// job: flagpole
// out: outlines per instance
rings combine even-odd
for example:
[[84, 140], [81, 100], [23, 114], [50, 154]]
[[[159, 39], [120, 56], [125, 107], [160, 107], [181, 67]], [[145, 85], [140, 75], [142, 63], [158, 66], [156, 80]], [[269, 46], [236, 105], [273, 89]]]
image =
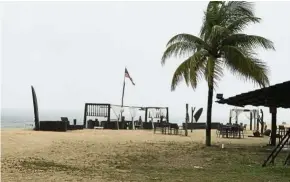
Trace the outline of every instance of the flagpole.
[[[122, 93], [121, 108], [121, 112], [120, 116], [121, 116], [120, 118], [122, 122], [122, 115], [123, 117], [122, 113], [123, 115], [123, 104], [124, 98], [125, 84], [125, 73], [124, 73], [123, 88]], [[117, 121], [117, 128], [119, 131], [119, 121]]]
[[122, 96], [121, 107], [123, 108], [124, 92], [125, 90], [125, 73], [124, 75], [123, 88], [122, 92]]

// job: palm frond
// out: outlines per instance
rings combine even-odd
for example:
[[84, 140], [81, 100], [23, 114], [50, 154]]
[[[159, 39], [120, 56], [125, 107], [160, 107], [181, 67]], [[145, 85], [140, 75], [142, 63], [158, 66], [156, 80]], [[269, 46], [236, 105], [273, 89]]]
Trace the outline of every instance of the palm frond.
[[186, 56], [193, 55], [197, 49], [196, 44], [189, 42], [177, 42], [173, 44], [172, 45], [171, 43], [169, 47], [168, 46], [163, 55], [161, 59], [161, 64], [164, 65], [167, 59], [173, 56], [175, 57]]
[[200, 38], [190, 34], [179, 34], [171, 38], [167, 44], [167, 48], [163, 54], [161, 61], [161, 64], [164, 65], [166, 60], [170, 57], [173, 56], [187, 56], [192, 55], [198, 50], [204, 49], [206, 50], [210, 50], [209, 45], [208, 45], [201, 39]]
[[228, 46], [226, 45], [232, 46], [236, 46], [245, 48], [249, 48], [253, 49], [255, 48], [262, 47], [265, 49], [270, 49], [275, 50], [273, 42], [263, 37], [254, 35], [240, 34], [233, 34], [227, 38], [222, 42], [222, 46]]
[[166, 46], [169, 46], [175, 43], [180, 42], [188, 42], [196, 45], [197, 47], [198, 45], [205, 48], [205, 50], [207, 46], [205, 42], [200, 38], [196, 36], [189, 34], [184, 33], [176, 35], [169, 40]]
[[[228, 29], [229, 25], [234, 24], [236, 28], [237, 27], [244, 27], [240, 25], [243, 24], [246, 20], [246, 22], [249, 21], [246, 17], [255, 17], [254, 14], [254, 7], [252, 3], [251, 2], [241, 1], [231, 1], [224, 3], [222, 7], [220, 9], [221, 21], [220, 26], [227, 27]], [[243, 21], [240, 20], [242, 19]]]
[[225, 9], [227, 9], [233, 15], [238, 16], [236, 15], [243, 16], [254, 16], [254, 4], [252, 2], [244, 1], [227, 1], [225, 5]]
[[175, 90], [177, 85], [184, 79], [188, 87], [191, 83], [191, 85], [193, 89], [196, 88], [198, 82], [202, 77], [204, 68], [204, 64], [206, 56], [205, 55], [206, 53], [202, 51], [198, 51], [192, 56], [187, 59], [182, 63], [180, 64], [174, 73], [172, 80], [171, 87], [171, 91]]
[[255, 58], [248, 52], [238, 47], [232, 46], [224, 46], [223, 48], [222, 46], [223, 55], [225, 59], [225, 64], [234, 75], [238, 75], [246, 80], [251, 80], [258, 84], [258, 85], [263, 87], [267, 85], [269, 85], [268, 72], [269, 72], [267, 67], [265, 63]]
[[249, 25], [251, 23], [259, 23], [261, 19], [257, 17], [249, 16], [242, 16], [244, 17], [240, 17], [236, 20], [235, 20], [229, 24], [226, 28], [233, 33], [237, 33], [243, 31], [245, 27]]

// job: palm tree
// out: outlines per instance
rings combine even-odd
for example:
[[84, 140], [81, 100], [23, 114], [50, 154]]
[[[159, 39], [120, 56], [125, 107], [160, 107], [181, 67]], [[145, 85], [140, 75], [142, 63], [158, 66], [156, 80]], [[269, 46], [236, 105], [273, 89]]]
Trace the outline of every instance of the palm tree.
[[242, 31], [251, 23], [258, 23], [262, 20], [254, 15], [253, 4], [249, 2], [237, 1], [210, 1], [204, 14], [203, 24], [201, 28], [199, 37], [185, 33], [179, 34], [171, 38], [167, 44], [166, 49], [163, 55], [161, 63], [164, 65], [166, 60], [172, 56], [186, 58], [178, 67], [174, 73], [171, 85], [171, 90], [174, 91], [179, 83], [184, 79], [187, 85], [195, 89], [200, 80], [203, 78], [208, 82], [208, 94], [206, 128], [206, 145], [211, 146], [211, 121], [213, 96], [213, 92], [218, 82], [223, 75], [223, 68], [229, 69], [233, 74], [241, 77], [246, 80], [250, 80], [262, 87], [269, 85], [268, 73], [268, 69], [266, 65], [262, 60], [258, 59], [254, 49], [260, 47], [275, 50], [273, 43], [269, 40], [260, 36], [243, 34]]

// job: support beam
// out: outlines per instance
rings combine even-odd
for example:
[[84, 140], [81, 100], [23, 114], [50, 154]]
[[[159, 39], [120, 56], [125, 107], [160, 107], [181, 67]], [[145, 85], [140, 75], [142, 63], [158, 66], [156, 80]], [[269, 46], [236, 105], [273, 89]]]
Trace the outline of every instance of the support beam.
[[277, 108], [275, 107], [270, 107], [270, 112], [272, 116], [271, 123], [271, 144], [272, 146], [276, 146], [276, 138], [277, 122]]
[[111, 106], [112, 105], [108, 104], [107, 109], [108, 114], [107, 119], [108, 122], [110, 122], [110, 118], [111, 110]]
[[86, 128], [86, 124], [87, 114], [87, 106], [89, 105], [85, 104], [84, 113], [84, 117], [83, 124], [84, 128]]
[[147, 122], [148, 114], [148, 108], [146, 106], [145, 111], [145, 122]]

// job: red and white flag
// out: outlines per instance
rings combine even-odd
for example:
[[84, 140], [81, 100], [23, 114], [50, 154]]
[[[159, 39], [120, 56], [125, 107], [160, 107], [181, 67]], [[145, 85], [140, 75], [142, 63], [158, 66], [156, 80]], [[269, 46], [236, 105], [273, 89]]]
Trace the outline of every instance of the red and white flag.
[[134, 83], [132, 78], [131, 78], [127, 69], [125, 67], [125, 77], [129, 78], [131, 81], [134, 86], [136, 84]]

